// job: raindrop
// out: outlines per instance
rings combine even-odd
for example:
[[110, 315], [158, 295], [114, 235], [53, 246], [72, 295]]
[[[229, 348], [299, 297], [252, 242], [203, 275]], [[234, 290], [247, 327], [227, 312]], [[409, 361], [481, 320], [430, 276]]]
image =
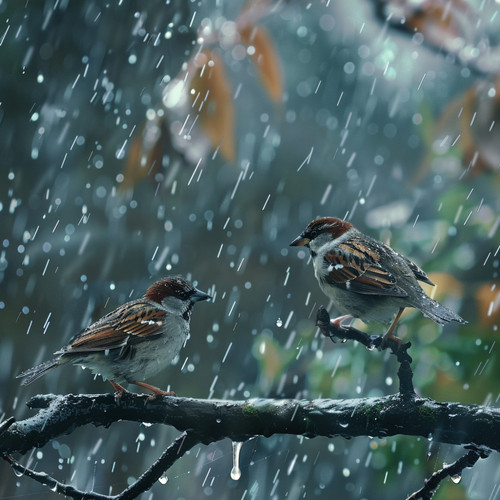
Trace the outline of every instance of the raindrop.
[[241, 471], [239, 465], [240, 452], [242, 447], [243, 442], [232, 442], [232, 448], [233, 466], [231, 470], [230, 475], [233, 480], [239, 480], [241, 476]]
[[24, 476], [23, 475], [23, 471], [17, 470], [19, 469], [12, 469], [14, 470], [14, 474], [18, 477]]
[[164, 485], [168, 482], [168, 478], [165, 472], [159, 477], [158, 482], [159, 482], [163, 485]]
[[456, 474], [451, 476], [451, 480], [456, 484], [458, 484], [460, 483], [462, 478], [460, 474]]
[[280, 319], [282, 318], [278, 318], [276, 322], [276, 326], [279, 328], [281, 328], [283, 324], [282, 320]]

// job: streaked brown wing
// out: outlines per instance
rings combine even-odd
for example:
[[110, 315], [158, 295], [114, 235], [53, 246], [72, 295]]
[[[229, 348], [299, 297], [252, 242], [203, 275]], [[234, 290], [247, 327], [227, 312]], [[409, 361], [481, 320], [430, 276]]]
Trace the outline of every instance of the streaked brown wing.
[[369, 248], [362, 245], [357, 239], [351, 239], [341, 244], [335, 249], [325, 255], [325, 263], [328, 273], [326, 280], [329, 284], [343, 288], [355, 293], [371, 295], [375, 295], [398, 296], [402, 297], [407, 296], [406, 292], [396, 285], [396, 279], [392, 274], [376, 263], [379, 260], [377, 255]]
[[101, 319], [76, 336], [64, 352], [82, 352], [99, 351], [123, 347], [129, 342], [138, 342], [161, 333], [165, 311], [154, 306], [151, 302], [140, 299], [133, 302], [125, 304]]
[[435, 286], [435, 284], [430, 280], [425, 272], [417, 265], [412, 261], [405, 257], [403, 256], [410, 268], [414, 274], [417, 280], [424, 282], [430, 285]]

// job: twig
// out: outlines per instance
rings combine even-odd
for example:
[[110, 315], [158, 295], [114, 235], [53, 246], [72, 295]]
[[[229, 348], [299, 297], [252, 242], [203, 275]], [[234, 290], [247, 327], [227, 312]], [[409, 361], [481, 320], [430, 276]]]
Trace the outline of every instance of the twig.
[[44, 472], [37, 472], [20, 464], [8, 455], [2, 453], [1, 457], [9, 463], [14, 470], [21, 474], [31, 478], [40, 483], [49, 487], [52, 491], [57, 492], [78, 500], [85, 498], [85, 500], [109, 500], [114, 497], [97, 493], [81, 491], [72, 486], [61, 483]]
[[150, 489], [157, 480], [180, 458], [193, 447], [201, 442], [193, 433], [185, 432], [179, 436], [147, 470], [131, 485], [117, 495], [110, 496], [93, 492], [82, 491], [77, 489], [72, 486], [60, 482], [44, 472], [37, 472], [29, 468], [22, 465], [13, 459], [10, 455], [2, 454], [1, 457], [8, 462], [15, 471], [49, 487], [53, 491], [70, 497], [79, 500], [130, 500], [135, 498], [142, 493]]
[[448, 476], [452, 478], [461, 476], [463, 469], [473, 467], [480, 458], [486, 458], [490, 455], [490, 450], [480, 447], [471, 446], [468, 452], [463, 456], [452, 464], [446, 465], [441, 469], [432, 474], [432, 476], [424, 482], [424, 486], [419, 490], [410, 495], [406, 500], [418, 500], [416, 499], [430, 500], [434, 494], [436, 489], [443, 480]]
[[156, 462], [151, 465], [149, 469], [142, 474], [137, 481], [136, 481], [116, 497], [117, 500], [126, 500], [135, 498], [140, 494], [150, 489], [153, 485], [172, 465], [188, 451], [202, 441], [194, 435], [196, 434], [189, 432], [185, 432], [174, 441], [163, 453]]
[[383, 335], [370, 335], [351, 326], [338, 326], [331, 321], [330, 316], [325, 308], [321, 305], [317, 314], [316, 323], [323, 335], [329, 338], [336, 343], [336, 339], [347, 340], [354, 340], [360, 343], [370, 350], [374, 349], [383, 350], [390, 348], [400, 364], [398, 375], [400, 382], [400, 394], [404, 396], [410, 396], [414, 398], [415, 394], [412, 379], [413, 374], [410, 365], [413, 359], [407, 352], [412, 343], [400, 344], [392, 338], [387, 338]]

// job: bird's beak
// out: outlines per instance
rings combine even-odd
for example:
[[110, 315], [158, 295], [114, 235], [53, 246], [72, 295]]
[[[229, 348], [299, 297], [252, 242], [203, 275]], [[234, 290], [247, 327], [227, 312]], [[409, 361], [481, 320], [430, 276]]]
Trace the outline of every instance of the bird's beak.
[[309, 238], [302, 236], [304, 235], [299, 235], [298, 237], [293, 240], [290, 244], [290, 246], [306, 246], [309, 244], [310, 240]]
[[211, 296], [195, 288], [195, 289], [191, 296], [190, 297], [191, 302], [195, 302], [207, 300], [212, 298]]

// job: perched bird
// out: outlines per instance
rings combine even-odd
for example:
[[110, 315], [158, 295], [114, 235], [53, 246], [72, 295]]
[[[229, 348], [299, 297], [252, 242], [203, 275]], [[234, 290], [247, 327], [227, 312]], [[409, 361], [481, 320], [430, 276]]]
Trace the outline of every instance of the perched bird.
[[332, 321], [338, 328], [343, 320], [354, 317], [366, 322], [392, 323], [385, 336], [400, 341], [392, 334], [405, 307], [417, 308], [427, 317], [441, 325], [452, 321], [467, 323], [459, 315], [427, 296], [417, 281], [433, 285], [424, 271], [409, 259], [397, 253], [387, 245], [362, 233], [347, 221], [332, 217], [324, 217], [312, 221], [297, 238], [292, 241], [291, 246], [307, 246], [311, 253], [315, 275], [323, 292], [328, 296], [341, 314], [345, 315]]
[[68, 345], [55, 352], [56, 357], [21, 373], [16, 378], [23, 378], [22, 385], [30, 384], [53, 368], [68, 363], [85, 367], [109, 380], [116, 390], [123, 394], [125, 390], [121, 384], [130, 383], [146, 388], [156, 394], [174, 395], [143, 382], [168, 366], [187, 340], [189, 334], [190, 318], [194, 302], [210, 299], [209, 295], [199, 290], [181, 276], [162, 278], [150, 286], [142, 298], [128, 302], [106, 315], [74, 337]]

